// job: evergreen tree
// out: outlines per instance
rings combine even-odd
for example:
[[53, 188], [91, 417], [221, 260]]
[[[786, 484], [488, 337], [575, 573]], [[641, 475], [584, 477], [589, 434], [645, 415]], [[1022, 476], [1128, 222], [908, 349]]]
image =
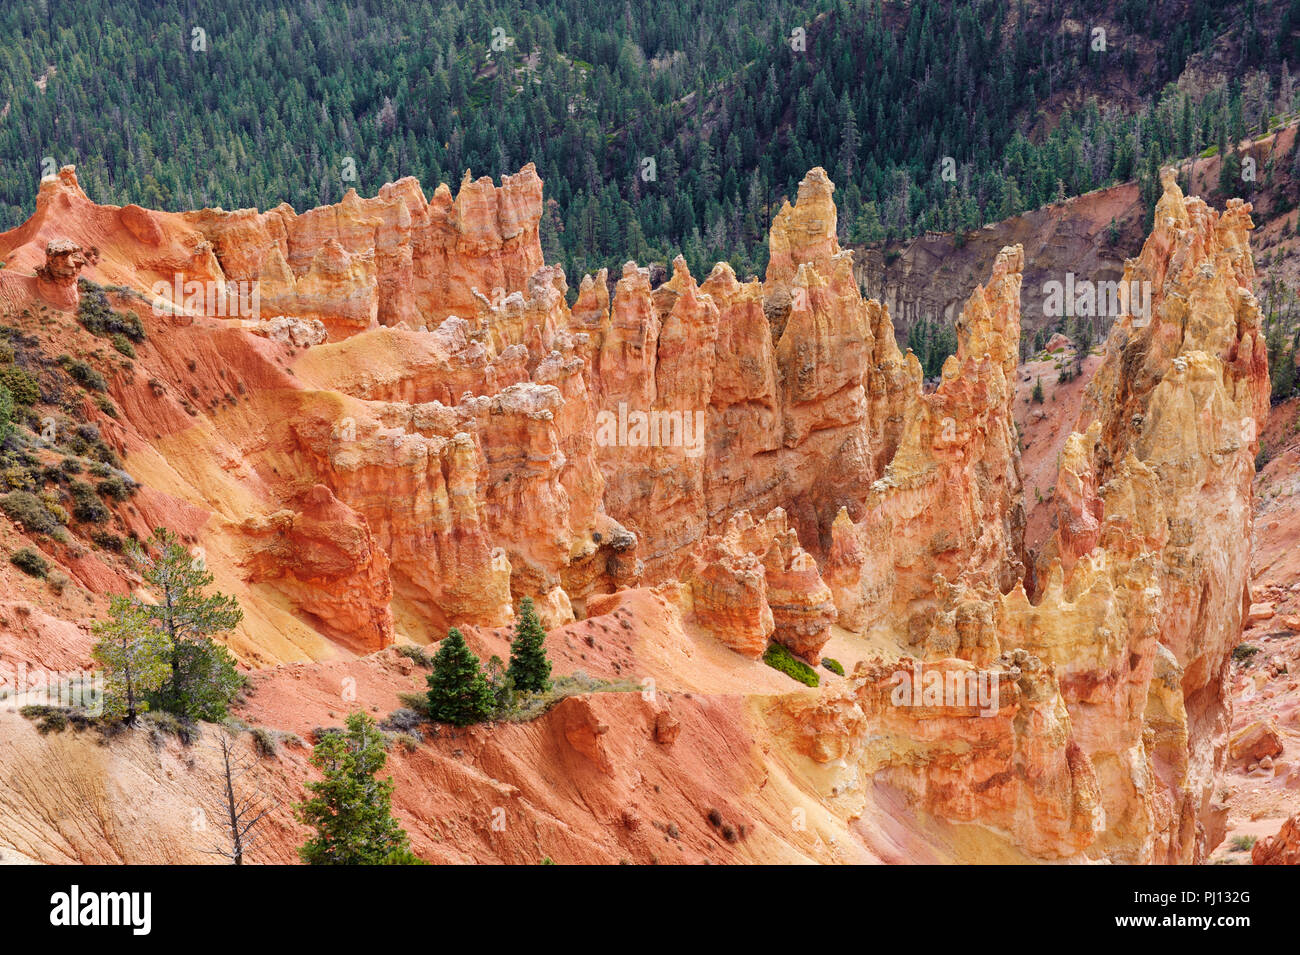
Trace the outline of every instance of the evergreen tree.
[[103, 716], [109, 719], [123, 719], [129, 723], [134, 722], [138, 713], [150, 708], [146, 695], [161, 688], [169, 677], [172, 646], [166, 635], [154, 629], [145, 614], [132, 600], [116, 594], [110, 600], [110, 620], [94, 622], [92, 630], [99, 640], [92, 650], [92, 657], [106, 668]]
[[[723, 29], [694, 29], [695, 22], [716, 23], [716, 10], [702, 0], [649, 0], [631, 16], [593, 16], [589, 0], [548, 0], [527, 17], [498, 0], [458, 4], [361, 4], [324, 0], [309, 8], [279, 0], [165, 0], [141, 5], [89, 0], [32, 16], [32, 4], [0, 4], [0, 105], [0, 231], [28, 217], [36, 192], [33, 143], [57, 163], [76, 162], [82, 186], [95, 201], [183, 207], [309, 206], [337, 200], [352, 185], [364, 196], [401, 175], [416, 174], [430, 191], [442, 177], [455, 186], [467, 168], [496, 175], [533, 161], [561, 215], [542, 220], [547, 260], [569, 268], [573, 295], [581, 273], [621, 265], [630, 253], [620, 234], [668, 259], [701, 235], [687, 259], [707, 274], [716, 225], [728, 202], [745, 200], [740, 225], [729, 220], [726, 256], [749, 256], [760, 274], [768, 253], [761, 241], [775, 212], [812, 165], [824, 165], [836, 180], [842, 228], [902, 238], [924, 228], [970, 229], [1051, 201], [1060, 180], [1068, 194], [1145, 175], [1148, 160], [1192, 156], [1221, 136], [1219, 158], [1228, 157], [1228, 141], [1266, 124], [1272, 74], [1285, 110], [1295, 96], [1286, 59], [1296, 60], [1293, 3], [1265, 26], [1248, 15], [1233, 72], [1251, 81], [1216, 80], [1193, 95], [1175, 85], [1189, 58], [1242, 29], [1242, 1], [1191, 4], [1138, 68], [1131, 46], [1117, 60], [1060, 38], [1062, 5], [996, 0], [977, 5], [918, 0], [885, 17], [878, 3], [813, 5], [789, 0], [734, 0]], [[1082, 99], [1111, 62], [1129, 67], [1134, 111], [1087, 102], [1051, 123], [1038, 106], [1056, 98]], [[220, 39], [202, 54], [147, 38], [175, 35], [178, 19], [219, 26]], [[946, 155], [984, 173], [959, 187], [927, 174]], [[1117, 16], [1128, 32], [1151, 31], [1148, 0], [1126, 0]], [[818, 19], [815, 43], [792, 55], [788, 27]], [[516, 44], [494, 51], [487, 40], [501, 23], [509, 25]], [[654, 182], [627, 173], [649, 155], [659, 160]], [[639, 205], [648, 195], [665, 202], [666, 216]], [[343, 158], [356, 162], [356, 181], [340, 179]], [[279, 98], [266, 94], [284, 76], [293, 79]], [[104, 49], [121, 68], [100, 69]]]
[[525, 596], [520, 603], [519, 615], [515, 630], [507, 676], [517, 690], [528, 692], [543, 692], [550, 689], [551, 664], [546, 654], [545, 643], [546, 632], [535, 610], [532, 598]]
[[1280, 318], [1272, 316], [1266, 333], [1272, 400], [1277, 401], [1285, 400], [1291, 396], [1296, 386], [1297, 373], [1295, 363], [1295, 350], [1293, 342], [1289, 341]]
[[1042, 404], [1044, 400], [1044, 392], [1040, 376], [1036, 381], [1033, 389], [1031, 399], [1033, 403]]
[[190, 555], [173, 532], [158, 527], [145, 546], [133, 541], [127, 545], [127, 553], [147, 583], [156, 591], [157, 601], [149, 604], [135, 595], [125, 598], [131, 613], [121, 612], [133, 627], [153, 631], [167, 648], [169, 674], [161, 684], [146, 691], [150, 705], [192, 719], [220, 720], [243, 682], [228, 651], [211, 639], [211, 635], [231, 630], [243, 619], [235, 598], [219, 594], [205, 596], [203, 590], [215, 580], [199, 560]]
[[458, 726], [465, 726], [488, 719], [494, 710], [494, 696], [481, 670], [478, 659], [467, 646], [460, 631], [453, 627], [440, 645], [433, 662], [433, 672], [427, 677], [429, 716], [436, 721]]
[[176, 645], [171, 656], [172, 678], [150, 697], [152, 704], [190, 720], [218, 722], [226, 718], [228, 706], [243, 685], [244, 679], [238, 672], [235, 659], [226, 648], [206, 636], [192, 640], [185, 640]]
[[363, 865], [420, 864], [420, 860], [410, 851], [408, 836], [391, 814], [392, 779], [377, 780], [376, 775], [387, 763], [383, 737], [372, 719], [362, 711], [353, 711], [346, 720], [346, 732], [327, 732], [314, 747], [311, 763], [322, 773], [323, 779], [304, 784], [311, 797], [294, 807], [295, 819], [316, 830], [316, 835], [298, 849], [302, 862], [313, 865]]

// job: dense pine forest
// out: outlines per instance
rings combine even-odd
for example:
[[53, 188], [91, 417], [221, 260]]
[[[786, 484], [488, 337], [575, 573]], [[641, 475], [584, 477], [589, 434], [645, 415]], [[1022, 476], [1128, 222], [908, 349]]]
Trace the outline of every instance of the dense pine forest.
[[[0, 22], [0, 229], [29, 216], [39, 177], [58, 165], [76, 163], [84, 187], [98, 201], [166, 208], [271, 206], [283, 200], [300, 209], [338, 200], [350, 186], [366, 196], [401, 175], [457, 183], [466, 171], [499, 177], [533, 160], [546, 183], [545, 252], [574, 275], [633, 258], [645, 262], [683, 253], [694, 271], [725, 258], [743, 275], [761, 271], [766, 261], [765, 233], [775, 207], [812, 165], [823, 165], [837, 183], [843, 240], [871, 242], [934, 230], [958, 232], [1115, 181], [1141, 178], [1149, 200], [1161, 161], [1220, 149], [1268, 125], [1294, 105], [1300, 1], [1130, 0], [1117, 3], [917, 0], [738, 0], [722, 15], [709, 0], [647, 0], [618, 7], [594, 0], [395, 2], [391, 0], [173, 0], [56, 2], [5, 3]], [[1198, 56], [1219, 67], [1175, 86]]]

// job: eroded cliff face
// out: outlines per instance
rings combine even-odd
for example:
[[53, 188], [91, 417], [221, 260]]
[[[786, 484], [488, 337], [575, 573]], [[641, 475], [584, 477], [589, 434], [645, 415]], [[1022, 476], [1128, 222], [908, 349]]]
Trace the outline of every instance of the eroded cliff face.
[[[1222, 766], [1228, 717], [1226, 673], [1250, 603], [1249, 573], [1253, 518], [1252, 480], [1260, 430], [1268, 418], [1269, 379], [1258, 304], [1251, 291], [1254, 271], [1249, 249], [1250, 205], [1233, 199], [1221, 214], [1181, 193], [1172, 175], [1166, 175], [1152, 233], [1139, 256], [1127, 263], [1125, 279], [1151, 283], [1153, 308], [1148, 324], [1123, 315], [1107, 342], [1105, 359], [1088, 389], [1076, 434], [1064, 455], [1058, 487], [1059, 531], [1040, 559], [1053, 562], [1048, 587], [1035, 616], [1041, 620], [1058, 605], [1117, 602], [1128, 620], [1100, 628], [1115, 644], [1092, 674], [1064, 681], [1068, 700], [1094, 724], [1095, 760], [1104, 774], [1111, 814], [1134, 823], [1134, 829], [1108, 827], [1112, 850], [1136, 861], [1179, 862], [1201, 859], [1222, 824], [1222, 808], [1213, 804], [1213, 779]], [[1102, 711], [1094, 705], [1103, 681], [1129, 687], [1128, 718], [1104, 720], [1112, 738], [1103, 740]], [[1043, 626], [1041, 644], [1061, 644], [1049, 656], [1079, 661], [1078, 636]]]
[[[956, 497], [969, 508], [991, 505], [969, 528], [994, 529], [998, 546], [958, 533], [941, 553], [898, 543], [932, 540], [934, 492], [922, 492], [943, 443], [906, 438], [881, 484], [881, 498], [905, 503], [881, 514], [893, 523], [864, 546], [861, 536], [881, 523], [838, 520], [830, 573], [841, 614], [861, 593], [870, 625], [870, 608], [892, 606], [896, 641], [928, 666], [951, 668], [964, 660], [988, 667], [1015, 698], [1048, 703], [1054, 719], [1020, 719], [1002, 728], [947, 705], [902, 711], [879, 703], [880, 671], [861, 667], [854, 675], [854, 690], [836, 705], [854, 718], [826, 723], [813, 749], [886, 777], [943, 818], [994, 824], [1034, 855], [1164, 863], [1201, 861], [1222, 837], [1223, 808], [1213, 801], [1229, 716], [1224, 680], [1248, 602], [1255, 436], [1267, 413], [1268, 378], [1248, 244], [1250, 206], [1234, 200], [1221, 215], [1183, 194], [1168, 176], [1153, 233], [1125, 276], [1153, 286], [1153, 313], [1147, 325], [1126, 314], [1115, 325], [1075, 434], [1066, 442], [1057, 490], [1059, 529], [1040, 557], [1037, 593], [1027, 594], [1014, 553], [1016, 489], [1002, 428], [984, 428], [986, 469]], [[922, 409], [958, 381], [951, 371], [966, 362], [972, 329], [994, 332], [1011, 326], [977, 289], [959, 324], [967, 340]], [[992, 385], [993, 406], [966, 405], [964, 421], [1001, 421], [1003, 374], [971, 376]], [[1049, 784], [1050, 795], [1027, 823], [1005, 817], [1006, 808], [1040, 800], [1043, 789], [1006, 794], [1022, 778]], [[939, 571], [925, 606], [906, 585], [916, 554]], [[948, 748], [915, 750], [900, 741], [965, 740], [972, 752], [954, 761]], [[873, 727], [898, 723], [907, 712], [895, 745], [875, 746]], [[951, 502], [943, 508], [948, 529], [964, 526]], [[995, 269], [994, 287], [1012, 262], [1005, 252]], [[962, 571], [959, 561], [968, 554], [990, 555]], [[923, 432], [924, 411], [910, 433]], [[990, 349], [984, 368], [999, 365]]]
[[[203, 547], [220, 589], [238, 596], [247, 616], [230, 645], [251, 666], [369, 654], [399, 640], [438, 640], [450, 625], [490, 629], [510, 623], [519, 597], [533, 596], [547, 624], [597, 647], [596, 633], [634, 631], [655, 679], [698, 691], [695, 654], [709, 659], [709, 692], [756, 696], [750, 731], [778, 753], [791, 790], [807, 792], [880, 858], [889, 858], [874, 820], [897, 811], [913, 820], [917, 857], [1196, 862], [1219, 840], [1214, 791], [1227, 715], [1223, 679], [1247, 601], [1254, 430], [1267, 408], [1268, 381], [1248, 241], [1250, 207], [1232, 202], [1221, 216], [1167, 181], [1154, 232], [1124, 278], [1153, 284], [1151, 323], [1119, 320], [1060, 468], [1057, 533], [1033, 562], [1024, 547], [1024, 508], [1014, 405], [1024, 250], [1004, 247], [960, 311], [957, 351], [930, 392], [915, 357], [898, 349], [888, 309], [860, 295], [851, 254], [838, 246], [832, 182], [815, 168], [773, 221], [766, 278], [742, 283], [724, 263], [699, 282], [680, 258], [657, 287], [648, 268], [626, 263], [611, 295], [605, 275], [583, 277], [570, 307], [568, 277], [540, 255], [541, 183], [531, 165], [501, 184], [469, 179], [428, 199], [410, 178], [322, 209], [173, 213], [95, 205], [68, 168], [42, 184], [34, 219], [0, 238], [0, 305], [75, 309], [78, 275], [134, 290], [116, 303], [138, 313], [149, 334], [132, 365], [113, 368], [109, 385], [119, 420], [83, 408], [101, 427], [143, 489], [117, 520], [139, 535], [164, 522]], [[759, 657], [773, 640], [815, 667], [832, 648], [852, 672], [801, 695], [777, 693]], [[136, 583], [114, 556], [46, 549], [93, 600]], [[258, 312], [231, 315], [218, 294], [254, 283]], [[618, 618], [629, 594], [656, 622]], [[85, 333], [69, 321], [66, 340], [89, 354]], [[785, 812], [777, 794], [761, 797], [773, 819]], [[931, 824], [973, 833], [955, 844]]]

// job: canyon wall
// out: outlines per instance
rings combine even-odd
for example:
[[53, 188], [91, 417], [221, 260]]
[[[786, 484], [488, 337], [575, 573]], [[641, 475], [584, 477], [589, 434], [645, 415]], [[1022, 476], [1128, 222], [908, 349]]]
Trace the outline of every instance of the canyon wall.
[[[865, 624], [892, 617], [896, 641], [908, 656], [891, 669], [983, 667], [1022, 704], [1021, 719], [1003, 725], [941, 696], [931, 705], [903, 709], [882, 701], [890, 667], [858, 667], [849, 692], [817, 703], [818, 719], [804, 719], [806, 702], [790, 703], [782, 714], [812, 757], [884, 778], [940, 817], [996, 825], [1035, 856], [1100, 858], [1135, 863], [1201, 862], [1222, 837], [1225, 809], [1214, 800], [1229, 715], [1224, 681], [1249, 600], [1248, 578], [1256, 434], [1268, 411], [1268, 372], [1249, 250], [1250, 206], [1234, 199], [1221, 214], [1182, 194], [1167, 174], [1152, 233], [1139, 256], [1126, 264], [1125, 278], [1153, 286], [1153, 316], [1122, 315], [1112, 331], [1076, 431], [1065, 444], [1057, 490], [1058, 530], [1041, 555], [1033, 594], [990, 559], [953, 579], [949, 554], [964, 555], [972, 536], [953, 535], [949, 552], [905, 546], [916, 529], [929, 536], [937, 492], [922, 490], [942, 441], [904, 442], [881, 483], [881, 498], [903, 502], [858, 525], [841, 517], [829, 574], [843, 621], [849, 608], [864, 608]], [[940, 568], [926, 608], [905, 581], [920, 553], [924, 571]], [[969, 506], [1004, 500], [999, 483], [983, 477], [958, 496]], [[988, 291], [977, 290], [958, 323], [965, 336], [978, 323]], [[950, 387], [961, 349], [929, 403]], [[951, 503], [943, 507], [946, 529], [963, 526]], [[1017, 814], [1042, 796], [1044, 786], [1051, 797], [1026, 818]], [[875, 734], [882, 723], [892, 732], [884, 745]]]
[[[135, 311], [149, 332], [134, 361], [111, 369], [115, 418], [84, 404], [145, 489], [120, 519], [131, 532], [168, 522], [205, 548], [220, 589], [238, 595], [247, 617], [230, 644], [251, 665], [372, 652], [398, 640], [435, 641], [449, 628], [509, 625], [519, 598], [533, 596], [549, 628], [570, 624], [642, 587], [667, 608], [663, 639], [719, 647], [734, 690], [747, 693], [771, 641], [815, 667], [832, 641], [857, 665], [816, 692], [766, 697], [762, 722], [826, 805], [854, 824], [883, 800], [921, 818], [973, 828], [973, 845], [1033, 860], [1200, 861], [1221, 836], [1214, 787], [1228, 715], [1223, 680], [1247, 598], [1255, 430], [1267, 408], [1268, 381], [1249, 249], [1250, 207], [1233, 201], [1221, 215], [1167, 181], [1152, 234], [1124, 277], [1153, 287], [1151, 321], [1121, 315], [1061, 463], [1056, 533], [1034, 560], [1025, 552], [1023, 487], [1013, 407], [1026, 253], [1020, 244], [999, 248], [956, 317], [958, 348], [929, 390], [916, 357], [899, 349], [888, 307], [860, 295], [852, 252], [839, 247], [832, 182], [813, 168], [773, 221], [766, 277], [742, 283], [725, 263], [699, 281], [678, 258], [661, 284], [652, 268], [625, 263], [611, 293], [606, 274], [584, 277], [571, 297], [568, 277], [540, 254], [541, 183], [531, 165], [498, 186], [483, 178], [425, 195], [411, 178], [325, 208], [166, 213], [93, 204], [69, 167], [42, 183], [33, 220], [0, 238], [0, 304], [72, 311], [79, 303], [78, 276], [119, 287], [117, 306]], [[102, 592], [135, 584], [112, 556], [49, 550], [80, 583]], [[230, 315], [220, 295], [175, 293], [189, 284], [225, 291], [254, 283], [258, 313]], [[71, 322], [66, 348], [93, 356], [94, 340]]]

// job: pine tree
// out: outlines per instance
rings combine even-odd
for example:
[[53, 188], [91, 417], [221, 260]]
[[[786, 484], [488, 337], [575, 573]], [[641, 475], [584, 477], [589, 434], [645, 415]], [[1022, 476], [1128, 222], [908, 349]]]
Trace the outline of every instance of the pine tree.
[[147, 616], [128, 598], [117, 594], [110, 601], [110, 620], [94, 622], [92, 629], [99, 641], [92, 650], [92, 657], [106, 668], [103, 716], [109, 719], [123, 718], [128, 723], [134, 722], [138, 713], [150, 708], [146, 695], [161, 688], [170, 674], [171, 644], [167, 637], [150, 626]]
[[175, 647], [172, 656], [173, 680], [152, 696], [152, 701], [157, 705], [187, 719], [219, 722], [226, 718], [228, 705], [238, 693], [244, 682], [236, 667], [236, 661], [226, 648], [207, 637], [183, 641]]
[[1032, 402], [1038, 404], [1042, 404], [1044, 400], [1044, 394], [1041, 377], [1036, 380], [1031, 397]]
[[158, 527], [145, 548], [133, 541], [128, 547], [128, 555], [158, 595], [157, 603], [146, 603], [137, 597], [129, 598], [151, 628], [166, 638], [170, 645], [170, 679], [150, 696], [152, 705], [192, 719], [220, 720], [243, 682], [228, 651], [213, 641], [210, 635], [231, 630], [243, 619], [235, 598], [219, 594], [205, 596], [202, 591], [215, 580], [200, 560], [188, 553], [175, 533]]
[[550, 689], [551, 664], [545, 650], [546, 633], [535, 610], [532, 597], [524, 597], [520, 603], [519, 617], [516, 625], [507, 675], [515, 689], [528, 692], [543, 692]]
[[323, 774], [323, 779], [304, 784], [311, 797], [293, 808], [299, 822], [316, 829], [316, 835], [297, 850], [304, 863], [314, 865], [360, 865], [421, 864], [410, 850], [408, 836], [391, 814], [392, 777], [380, 781], [374, 777], [386, 764], [383, 736], [371, 718], [362, 711], [353, 711], [346, 720], [346, 732], [327, 732], [314, 747], [311, 763]]
[[467, 646], [460, 631], [453, 626], [440, 644], [433, 663], [433, 672], [427, 677], [429, 715], [436, 721], [458, 726], [465, 726], [488, 719], [494, 710], [494, 697], [480, 667], [478, 659]]

